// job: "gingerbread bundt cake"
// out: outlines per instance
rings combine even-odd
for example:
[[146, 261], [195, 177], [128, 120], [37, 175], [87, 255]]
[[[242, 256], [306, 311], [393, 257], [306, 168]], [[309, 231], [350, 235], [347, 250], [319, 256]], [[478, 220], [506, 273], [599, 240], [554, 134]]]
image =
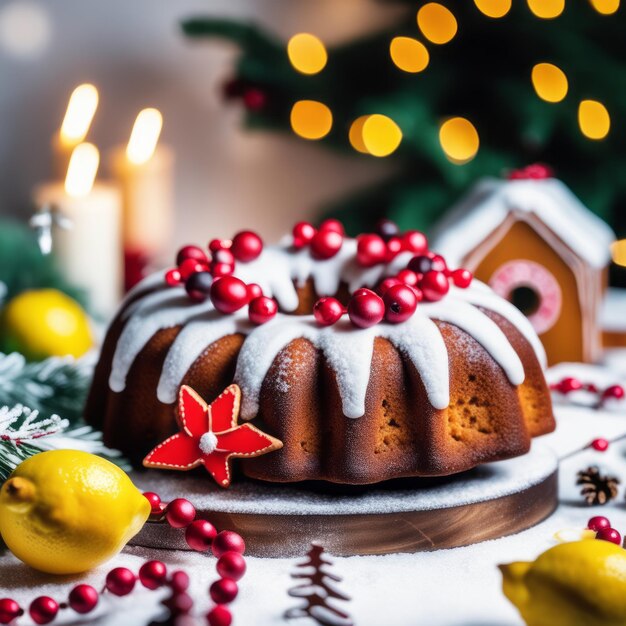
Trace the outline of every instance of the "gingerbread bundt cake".
[[86, 410], [88, 420], [103, 430], [106, 444], [120, 449], [138, 463], [152, 448], [177, 431], [177, 396], [182, 385], [188, 385], [209, 403], [234, 381], [241, 389], [241, 417], [282, 442], [282, 448], [261, 456], [239, 460], [244, 475], [273, 482], [316, 480], [353, 484], [369, 484], [396, 478], [447, 475], [528, 452], [531, 438], [554, 430], [550, 396], [543, 374], [544, 350], [525, 315], [463, 270], [448, 271], [442, 258], [428, 251], [424, 236], [414, 232], [385, 241], [377, 234], [348, 239], [334, 221], [318, 231], [298, 224], [294, 237], [275, 247], [263, 246], [258, 236], [245, 231], [229, 242], [212, 241], [210, 257], [193, 246], [179, 252], [179, 268], [150, 276], [129, 293], [105, 339]]

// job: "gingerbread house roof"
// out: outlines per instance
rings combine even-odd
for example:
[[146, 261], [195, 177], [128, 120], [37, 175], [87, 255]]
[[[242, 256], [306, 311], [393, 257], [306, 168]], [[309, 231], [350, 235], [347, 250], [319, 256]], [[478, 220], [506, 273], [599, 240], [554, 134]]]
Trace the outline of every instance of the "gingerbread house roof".
[[504, 180], [487, 178], [478, 182], [460, 202], [456, 204], [439, 224], [433, 237], [433, 249], [445, 256], [450, 264], [458, 266], [467, 255], [484, 241], [504, 220], [511, 213], [532, 213], [537, 217], [575, 253], [593, 267], [602, 269], [610, 262], [610, 245], [615, 239], [614, 233], [606, 223], [586, 208], [567, 186], [557, 179], [551, 178], [536, 180]]

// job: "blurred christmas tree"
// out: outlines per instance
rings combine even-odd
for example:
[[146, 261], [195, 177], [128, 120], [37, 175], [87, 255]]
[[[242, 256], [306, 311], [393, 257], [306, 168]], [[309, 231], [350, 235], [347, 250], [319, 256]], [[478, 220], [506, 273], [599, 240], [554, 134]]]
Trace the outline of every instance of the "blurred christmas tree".
[[281, 129], [307, 139], [316, 139], [333, 148], [353, 151], [355, 158], [391, 157], [397, 164], [397, 173], [387, 182], [325, 208], [329, 213], [342, 218], [352, 233], [368, 227], [383, 214], [398, 222], [400, 226], [427, 229], [474, 180], [485, 175], [501, 175], [505, 170], [538, 161], [549, 163], [590, 208], [607, 220], [621, 236], [626, 236], [626, 212], [620, 208], [626, 197], [626, 154], [622, 148], [626, 116], [626, 20], [617, 0], [546, 0], [492, 0], [445, 1], [441, 3], [406, 1], [406, 17], [391, 29], [328, 50], [314, 37], [295, 37], [288, 45], [251, 24], [203, 18], [187, 20], [182, 26], [190, 37], [222, 36], [238, 42], [242, 49], [236, 77], [224, 87], [225, 97], [244, 100], [248, 126]]

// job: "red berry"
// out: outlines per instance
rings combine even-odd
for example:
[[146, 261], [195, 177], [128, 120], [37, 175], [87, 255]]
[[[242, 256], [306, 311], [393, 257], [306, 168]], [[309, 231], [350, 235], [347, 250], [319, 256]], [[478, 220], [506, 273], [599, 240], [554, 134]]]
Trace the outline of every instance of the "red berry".
[[212, 239], [209, 243], [209, 250], [213, 253], [223, 249], [228, 249], [232, 246], [232, 241], [223, 239]]
[[212, 584], [209, 589], [209, 593], [212, 600], [217, 604], [227, 604], [233, 601], [237, 597], [238, 591], [238, 585], [234, 580], [227, 578], [221, 578]]
[[216, 565], [216, 569], [219, 575], [223, 578], [228, 578], [237, 581], [241, 579], [245, 575], [246, 569], [246, 563], [244, 558], [239, 552], [229, 551], [223, 554], [219, 559]]
[[166, 272], [165, 276], [165, 280], [168, 285], [173, 287], [182, 284], [182, 279], [181, 272], [176, 267], [175, 269], [171, 269]]
[[411, 286], [416, 286], [420, 277], [413, 271], [409, 269], [404, 269], [397, 273], [396, 278], [402, 283]]
[[192, 274], [198, 272], [205, 271], [209, 268], [206, 263], [200, 262], [194, 259], [187, 259], [182, 262], [178, 268], [180, 274], [183, 281], [186, 281]]
[[[194, 601], [189, 594], [183, 591], [179, 593], [174, 593], [169, 597], [162, 601], [162, 605], [169, 609], [171, 617], [176, 617], [173, 623], [174, 623], [178, 626], [184, 626], [184, 622], [180, 620], [181, 616], [187, 615], [192, 609], [194, 605]], [[194, 624], [196, 623], [194, 619]]]
[[8, 624], [21, 615], [22, 615], [22, 610], [19, 605], [16, 601], [9, 598], [0, 599], [0, 624]]
[[319, 325], [328, 326], [335, 324], [342, 316], [344, 312], [344, 307], [336, 298], [330, 297], [323, 297], [316, 302], [313, 308], [313, 314]]
[[231, 249], [221, 248], [213, 253], [212, 260], [213, 264], [224, 264], [234, 266], [235, 262], [235, 257]]
[[607, 450], [609, 446], [609, 441], [604, 438], [597, 438], [592, 441], [590, 445], [594, 450], [598, 451], [603, 452]]
[[168, 504], [165, 510], [165, 516], [168, 523], [174, 528], [183, 528], [187, 526], [195, 519], [196, 511], [192, 503], [185, 499], [181, 498], [177, 498]]
[[151, 512], [154, 516], [154, 514], [160, 514], [162, 510], [161, 507], [161, 500], [157, 493], [151, 492], [144, 492], [143, 494], [150, 504], [151, 508]]
[[607, 541], [614, 543], [621, 546], [621, 536], [619, 532], [613, 528], [609, 527], [610, 528], [603, 528], [598, 531], [596, 535], [596, 539]]
[[244, 282], [233, 276], [224, 276], [213, 283], [210, 292], [211, 301], [218, 311], [228, 314], [233, 313], [243, 307], [248, 301], [248, 295], [247, 288]]
[[355, 292], [348, 305], [348, 314], [351, 321], [354, 325], [360, 328], [366, 328], [381, 322], [385, 314], [385, 306], [383, 300], [375, 293], [367, 289], [362, 289]]
[[115, 595], [120, 596], [128, 595], [134, 588], [136, 581], [136, 575], [130, 570], [123, 567], [118, 567], [109, 572], [106, 577], [106, 589]]
[[431, 270], [447, 273], [448, 269], [447, 264], [445, 260], [441, 255], [436, 254], [431, 257]]
[[269, 322], [277, 314], [278, 308], [276, 301], [271, 298], [265, 296], [261, 296], [252, 300], [249, 304], [249, 318], [252, 323], [259, 325]]
[[393, 237], [388, 240], [386, 244], [387, 248], [386, 261], [389, 262], [393, 260], [403, 249], [403, 245], [402, 240], [398, 237]]
[[200, 271], [190, 275], [185, 284], [185, 289], [190, 298], [197, 302], [203, 302], [208, 298], [214, 278], [208, 271]]
[[165, 564], [159, 561], [154, 560], [146, 562], [142, 565], [139, 571], [139, 579], [143, 586], [149, 589], [154, 590], [162, 586], [166, 582], [167, 570]]
[[248, 302], [263, 295], [262, 289], [257, 283], [251, 283], [247, 285]]
[[357, 262], [364, 267], [371, 267], [377, 264], [382, 263], [386, 260], [387, 254], [387, 247], [384, 240], [380, 236], [373, 234], [364, 234], [357, 237]]
[[432, 258], [426, 254], [415, 256], [410, 260], [408, 264], [408, 268], [417, 274], [424, 274], [432, 269]]
[[449, 283], [448, 279], [443, 272], [440, 271], [430, 270], [423, 276], [419, 284], [419, 287], [423, 294], [424, 300], [433, 302], [440, 300], [449, 292]]
[[620, 385], [612, 385], [605, 389], [602, 394], [602, 399], [608, 399], [610, 398], [620, 400], [624, 398], [625, 393], [624, 388]]
[[414, 287], [409, 285], [409, 286], [414, 292], [418, 303], [422, 301], [424, 299], [422, 291], [417, 287]]
[[231, 613], [228, 608], [222, 605], [218, 605], [211, 609], [206, 615], [209, 626], [230, 626], [232, 622], [232, 617]]
[[169, 585], [174, 593], [178, 594], [187, 591], [190, 583], [190, 579], [187, 573], [181, 570], [179, 570], [172, 573], [170, 578]]
[[234, 270], [234, 265], [230, 264], [220, 263], [212, 263], [210, 267], [210, 271], [211, 275], [215, 278], [220, 278], [224, 276], [229, 276], [233, 274]]
[[218, 533], [212, 544], [212, 551], [215, 557], [219, 558], [225, 553], [229, 551], [234, 551], [243, 554], [245, 551], [245, 543], [242, 537], [237, 532], [225, 530]]
[[207, 520], [200, 519], [193, 522], [186, 528], [185, 537], [188, 546], [194, 550], [201, 552], [207, 551], [210, 547], [217, 534], [215, 527]]
[[68, 603], [71, 608], [78, 613], [83, 614], [91, 612], [96, 606], [99, 600], [99, 594], [95, 588], [86, 584], [79, 584], [71, 590], [68, 599]]
[[293, 245], [298, 249], [308, 245], [313, 238], [317, 231], [309, 222], [298, 222], [293, 229]]
[[469, 270], [463, 269], [456, 269], [451, 273], [451, 277], [453, 282], [455, 286], [463, 289], [468, 287], [471, 283], [473, 278], [473, 274]]
[[320, 231], [328, 230], [333, 231], [340, 234], [340, 235], [345, 236], [345, 230], [343, 224], [339, 220], [335, 219], [325, 219], [321, 224], [319, 228]]
[[353, 292], [352, 297], [364, 295], [368, 295], [373, 291], [368, 288], [360, 288]]
[[588, 384], [583, 385], [583, 388], [591, 393], [595, 393], [596, 395], [599, 391], [598, 388], [595, 384], [591, 383], [586, 383]]
[[251, 111], [260, 111], [265, 108], [268, 99], [266, 92], [258, 88], [250, 87], [245, 90], [243, 96], [243, 101], [246, 108]]
[[391, 323], [400, 323], [405, 321], [411, 317], [415, 312], [418, 302], [416, 295], [413, 289], [407, 285], [401, 284], [390, 287], [385, 293], [383, 299], [385, 306], [385, 320]]
[[310, 243], [311, 252], [315, 258], [322, 259], [327, 259], [331, 258], [337, 254], [343, 245], [343, 236], [335, 231], [329, 230], [324, 230], [316, 233]]
[[396, 223], [391, 220], [385, 218], [378, 221], [375, 229], [377, 234], [381, 237], [386, 241], [395, 236], [399, 235], [400, 231]]
[[567, 394], [582, 389], [583, 385], [582, 385], [581, 381], [573, 377], [564, 377], [558, 384], [557, 389], [563, 394]]
[[402, 236], [403, 248], [409, 251], [419, 254], [426, 252], [428, 249], [428, 241], [426, 237], [422, 232], [415, 230], [408, 231]]
[[596, 532], [602, 529], [610, 528], [611, 526], [609, 519], [603, 516], [594, 516], [588, 521], [587, 528]]
[[47, 624], [54, 620], [57, 615], [59, 608], [58, 603], [52, 598], [45, 596], [41, 596], [34, 599], [29, 608], [29, 613], [34, 622], [38, 624]]
[[383, 280], [378, 286], [377, 291], [380, 296], [383, 297], [387, 290], [393, 286], [403, 284], [398, 278], [394, 277], [388, 277]]
[[235, 235], [232, 241], [232, 252], [238, 261], [246, 262], [250, 262], [256, 259], [261, 253], [263, 249], [263, 241], [257, 234], [251, 231], [241, 231]]
[[199, 247], [192, 245], [188, 245], [183, 247], [179, 250], [177, 254], [176, 261], [177, 265], [181, 265], [184, 261], [188, 259], [192, 259], [203, 263], [208, 265], [208, 261], [206, 253]]

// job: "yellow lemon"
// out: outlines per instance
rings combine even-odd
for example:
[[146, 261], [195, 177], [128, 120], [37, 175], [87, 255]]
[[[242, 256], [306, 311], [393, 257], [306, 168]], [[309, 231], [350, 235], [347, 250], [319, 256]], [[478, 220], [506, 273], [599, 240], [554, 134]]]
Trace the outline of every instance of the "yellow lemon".
[[57, 574], [71, 574], [87, 571], [117, 554], [142, 527], [150, 513], [150, 504], [121, 469], [105, 459], [85, 452], [72, 450], [53, 450], [37, 454], [21, 463], [0, 489], [0, 533], [8, 547], [20, 560], [40, 571]]
[[53, 356], [61, 356], [70, 355], [76, 357], [82, 356], [94, 344], [87, 316], [78, 303], [68, 296], [54, 289], [26, 291], [12, 299], [4, 309], [2, 323], [3, 340], [7, 351], [17, 351], [23, 353], [29, 360], [38, 360]]
[[517, 608], [528, 626], [617, 626], [626, 624], [626, 550], [610, 542], [591, 539], [557, 545], [542, 554], [533, 562], [518, 562], [500, 566], [503, 576], [503, 590], [506, 596]]

